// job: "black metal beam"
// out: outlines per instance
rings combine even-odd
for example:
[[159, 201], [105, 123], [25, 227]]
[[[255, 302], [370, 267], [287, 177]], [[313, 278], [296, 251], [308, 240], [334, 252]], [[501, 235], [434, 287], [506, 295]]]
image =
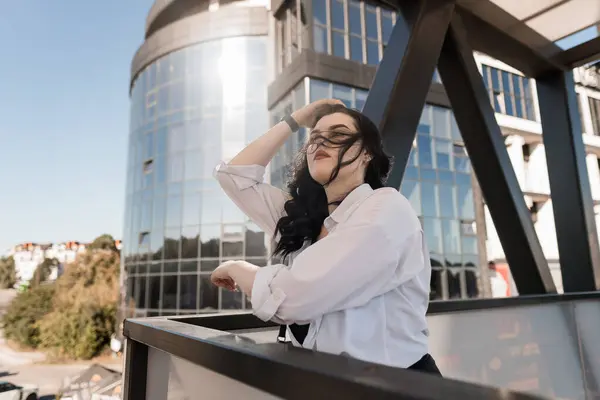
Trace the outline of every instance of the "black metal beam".
[[540, 244], [535, 232], [532, 220], [507, 152], [489, 97], [473, 55], [473, 51], [467, 41], [467, 34], [458, 14], [454, 15], [437, 65], [473, 167], [502, 245], [519, 293], [523, 295], [534, 294], [555, 293], [556, 289]]
[[[542, 54], [506, 32], [502, 29], [494, 25], [477, 15], [471, 10], [458, 6], [455, 8], [461, 17], [462, 22], [468, 33], [468, 41], [473, 49], [484, 53], [492, 57], [508, 64], [520, 71], [529, 76], [536, 76], [540, 74], [555, 70], [564, 70], [568, 68], [553, 60], [548, 59]], [[500, 18], [499, 14], [507, 13], [501, 9], [497, 13], [491, 14], [496, 18]], [[519, 21], [511, 17], [515, 20], [515, 24], [519, 24]], [[488, 4], [482, 1], [481, 4]]]
[[419, 2], [403, 2], [401, 8], [403, 17], [397, 21], [392, 33], [384, 56], [381, 61], [364, 107], [362, 111], [379, 126], [386, 150], [395, 158], [394, 165], [387, 184], [399, 189], [428, 92], [441, 47], [454, 10], [454, 0], [423, 0]]
[[558, 63], [569, 66], [571, 68], [575, 68], [597, 60], [600, 58], [600, 36], [593, 39], [588, 41], [587, 41], [569, 49], [563, 51], [556, 55], [553, 59], [556, 63]]
[[577, 107], [577, 100], [572, 72], [557, 72], [537, 77], [536, 81], [543, 133], [558, 245], [564, 291], [569, 292], [591, 291], [600, 289], [600, 254], [590, 184], [586, 164], [586, 154], [582, 136], [582, 130]]
[[148, 359], [148, 347], [144, 344], [138, 342], [127, 337], [125, 347], [125, 367], [123, 375], [123, 400], [146, 400], [147, 371]]

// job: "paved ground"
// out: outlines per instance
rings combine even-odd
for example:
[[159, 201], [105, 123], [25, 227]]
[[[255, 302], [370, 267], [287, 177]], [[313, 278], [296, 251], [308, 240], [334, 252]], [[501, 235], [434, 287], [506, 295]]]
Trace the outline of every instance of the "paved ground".
[[[51, 400], [60, 388], [65, 378], [76, 374], [86, 369], [92, 363], [58, 364], [44, 364], [45, 357], [43, 353], [37, 352], [19, 352], [11, 349], [6, 344], [1, 331], [0, 332], [0, 380], [8, 381], [18, 385], [21, 384], [34, 384], [38, 386], [40, 390], [40, 400]], [[16, 295], [16, 291], [12, 290], [0, 290], [0, 315]], [[109, 368], [120, 371], [123, 369], [119, 359], [102, 365], [104, 365]]]
[[54, 399], [54, 395], [58, 392], [64, 379], [69, 376], [76, 374], [84, 370], [88, 365], [23, 365], [16, 367], [2, 368], [5, 375], [2, 379], [17, 384], [34, 384], [38, 386], [41, 399], [46, 400]]

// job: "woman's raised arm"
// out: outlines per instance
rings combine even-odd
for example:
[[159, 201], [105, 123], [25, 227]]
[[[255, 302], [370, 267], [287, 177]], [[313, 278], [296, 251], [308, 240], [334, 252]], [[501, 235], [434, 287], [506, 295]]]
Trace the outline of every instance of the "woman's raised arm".
[[[280, 148], [294, 132], [287, 122], [281, 121], [238, 153], [229, 163], [220, 163], [215, 170], [215, 176], [225, 192], [244, 213], [268, 234], [274, 235], [276, 225], [284, 212], [284, 205], [289, 197], [285, 192], [263, 182], [266, 167]], [[312, 103], [293, 113], [291, 117], [301, 127], [313, 127], [319, 107], [341, 103], [337, 100], [326, 99]]]

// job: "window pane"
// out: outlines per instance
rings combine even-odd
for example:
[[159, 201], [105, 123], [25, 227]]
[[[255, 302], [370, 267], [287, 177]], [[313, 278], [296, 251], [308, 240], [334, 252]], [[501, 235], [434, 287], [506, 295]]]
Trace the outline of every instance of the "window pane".
[[180, 152], [180, 154], [173, 155], [168, 158], [168, 164], [167, 168], [168, 176], [168, 182], [177, 182], [183, 180], [183, 163], [184, 161], [183, 156]]
[[344, 21], [344, 6], [342, 1], [338, 0], [331, 0], [331, 22], [332, 28], [336, 29], [345, 30]]
[[449, 110], [441, 107], [433, 107], [432, 111], [433, 119], [433, 130], [432, 134], [437, 137], [444, 138], [450, 138], [450, 131]]
[[442, 220], [443, 241], [445, 254], [461, 254], [459, 225], [458, 221], [454, 220]]
[[169, 153], [176, 153], [184, 150], [185, 146], [185, 133], [183, 125], [175, 125], [170, 127], [168, 132], [167, 139], [167, 147]]
[[443, 288], [442, 290], [443, 284], [444, 274], [442, 270], [438, 269], [433, 269], [432, 271], [430, 289], [430, 300], [441, 300], [443, 296]]
[[477, 244], [477, 238], [473, 236], [465, 236], [463, 237], [462, 238], [462, 252], [466, 254], [476, 254], [478, 253]]
[[368, 93], [369, 92], [357, 89], [355, 90], [356, 96], [356, 103], [355, 107], [359, 110], [362, 110], [366, 101], [366, 100]]
[[465, 279], [467, 296], [470, 298], [475, 298], [479, 297], [478, 282], [478, 271], [475, 269], [465, 269]]
[[338, 99], [343, 101], [346, 106], [347, 107], [351, 108], [352, 106], [352, 89], [346, 86], [335, 84], [333, 84], [333, 98]]
[[421, 215], [420, 187], [420, 183], [415, 181], [407, 180], [403, 180], [401, 187], [401, 192], [409, 201], [411, 205], [417, 214], [417, 215]]
[[490, 68], [491, 79], [492, 83], [492, 89], [497, 92], [501, 92], [501, 89], [499, 77], [499, 70], [495, 68]]
[[327, 32], [326, 28], [314, 24], [313, 30], [314, 36], [314, 51], [322, 53], [327, 53]]
[[458, 206], [459, 216], [464, 219], [475, 219], [475, 213], [474, 208], [472, 187], [465, 185], [459, 185], [457, 188], [457, 200]]
[[504, 97], [505, 106], [506, 114], [508, 115], [515, 116], [514, 107], [513, 109], [511, 92], [512, 92], [510, 85], [510, 80], [509, 73], [505, 71], [502, 71], [502, 77]]
[[162, 309], [177, 309], [177, 275], [167, 275], [163, 277], [163, 290]]
[[183, 200], [183, 210], [182, 225], [199, 225], [201, 221], [200, 216], [201, 194], [186, 195]]
[[211, 310], [218, 310], [218, 305], [219, 295], [218, 288], [210, 282], [210, 275], [200, 275], [200, 288], [199, 292], [200, 298], [200, 303], [199, 308], [204, 311]]
[[195, 310], [197, 305], [196, 304], [198, 296], [198, 275], [195, 274], [191, 275], [183, 275], [179, 276], [180, 293], [179, 297], [180, 301], [179, 309], [191, 309]]
[[371, 65], [377, 65], [379, 62], [379, 54], [378, 43], [376, 42], [367, 40], [367, 63]]
[[442, 234], [441, 223], [439, 219], [433, 218], [423, 218], [423, 230], [425, 235], [427, 239], [427, 246], [430, 252], [437, 253], [442, 253]]
[[332, 41], [333, 39], [332, 47], [333, 55], [339, 57], [345, 57], [345, 43], [344, 34], [340, 32], [334, 31], [332, 33]]
[[417, 135], [417, 143], [419, 158], [419, 165], [426, 168], [432, 168], [433, 166], [432, 148], [431, 137], [422, 135]]
[[354, 36], [350, 36], [350, 58], [354, 61], [361, 62], [362, 64], [363, 60], [362, 41], [361, 37]]
[[261, 231], [257, 225], [251, 223], [247, 225], [245, 235], [245, 257], [263, 257], [267, 254], [265, 233]]
[[160, 308], [159, 301], [160, 303], [160, 294], [161, 286], [160, 288], [161, 280], [161, 276], [150, 276], [148, 279], [149, 303], [148, 308], [156, 309]]
[[349, 9], [349, 29], [350, 33], [354, 33], [354, 34], [362, 36], [361, 25], [361, 20], [360, 3], [355, 1], [350, 1], [348, 11]]
[[[220, 254], [220, 249], [221, 225], [202, 225], [200, 232], [201, 247], [200, 254], [202, 258], [218, 258]], [[201, 264], [201, 272], [207, 272], [205, 269], [204, 264]]]
[[326, 24], [326, 0], [313, 0], [312, 3], [315, 22], [317, 22], [324, 25]]
[[181, 197], [176, 196], [172, 196], [167, 198], [166, 226], [175, 227], [181, 225], [182, 201]]
[[453, 218], [456, 216], [454, 197], [454, 185], [449, 185], [441, 184], [438, 186], [439, 196], [440, 210], [440, 214], [442, 217]]
[[438, 205], [437, 196], [437, 192], [434, 183], [428, 182], [422, 182], [421, 185], [422, 212], [422, 216], [427, 216], [438, 217], [437, 203]]
[[370, 6], [366, 6], [366, 31], [367, 37], [376, 40], [378, 39], [377, 30], [377, 19], [376, 14], [374, 8]]
[[451, 160], [452, 144], [449, 140], [435, 139], [436, 155], [436, 165], [438, 169], [450, 170], [452, 169]]
[[461, 278], [461, 269], [447, 269], [448, 291], [449, 298], [452, 299], [461, 298], [461, 286], [460, 282]]
[[313, 79], [310, 79], [310, 96], [311, 102], [321, 99], [329, 98], [331, 97], [330, 92], [330, 85], [329, 83]]
[[512, 76], [513, 92], [516, 97], [522, 97], [521, 85], [522, 77], [519, 77], [521, 76], [515, 74], [511, 74]]
[[[181, 257], [189, 259], [193, 258], [194, 259], [199, 256], [199, 226], [190, 226], [182, 228], [181, 239]], [[193, 269], [195, 272], [196, 268]]]

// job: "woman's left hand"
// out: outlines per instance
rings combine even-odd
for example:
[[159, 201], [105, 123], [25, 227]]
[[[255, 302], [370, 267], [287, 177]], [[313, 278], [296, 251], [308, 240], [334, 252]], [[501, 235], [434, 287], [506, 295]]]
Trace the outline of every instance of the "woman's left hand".
[[231, 291], [236, 291], [236, 284], [230, 275], [230, 270], [232, 265], [236, 263], [236, 261], [226, 261], [220, 265], [212, 272], [211, 277], [211, 281], [215, 286], [224, 288]]

